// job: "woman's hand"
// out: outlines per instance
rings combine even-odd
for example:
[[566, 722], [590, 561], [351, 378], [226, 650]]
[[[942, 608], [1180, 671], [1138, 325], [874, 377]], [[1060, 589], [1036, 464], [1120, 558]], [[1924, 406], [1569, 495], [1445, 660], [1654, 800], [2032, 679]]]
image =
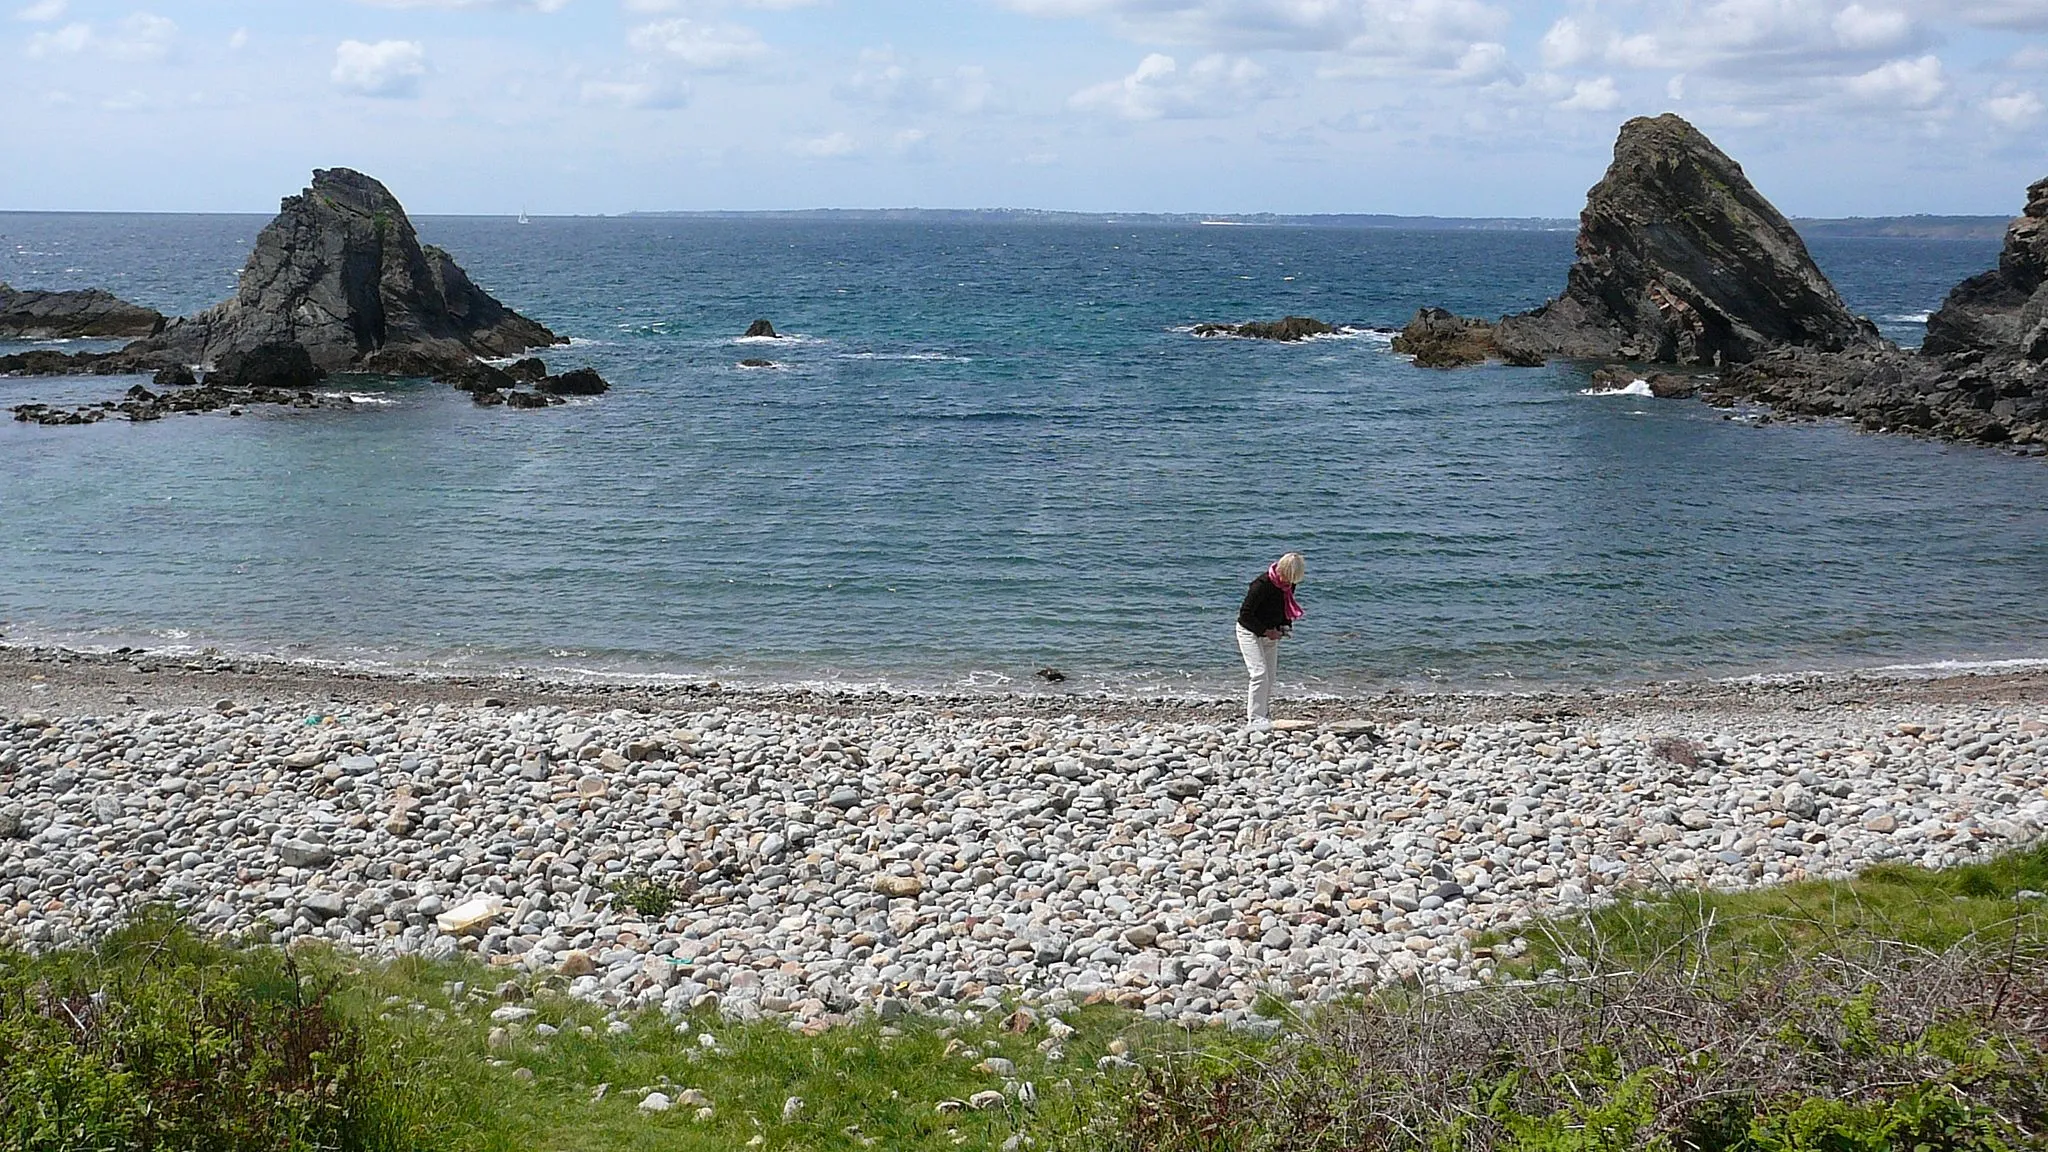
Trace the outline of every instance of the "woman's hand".
[[1268, 628], [1263, 634], [1265, 638], [1277, 640], [1284, 637], [1285, 634], [1283, 630], [1278, 628]]

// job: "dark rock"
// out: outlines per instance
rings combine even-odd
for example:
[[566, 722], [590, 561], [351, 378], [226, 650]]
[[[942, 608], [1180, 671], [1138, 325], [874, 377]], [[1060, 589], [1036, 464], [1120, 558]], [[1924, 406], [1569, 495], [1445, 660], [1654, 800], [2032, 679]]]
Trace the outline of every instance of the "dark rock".
[[1057, 683], [1064, 682], [1067, 678], [1063, 672], [1055, 668], [1046, 667], [1038, 670], [1035, 674], [1037, 678], [1049, 683]]
[[479, 406], [485, 407], [503, 405], [507, 403], [505, 395], [496, 390], [487, 388], [465, 389], [469, 391], [474, 402]]
[[515, 390], [505, 393], [503, 399], [508, 407], [516, 409], [535, 409], [563, 403], [559, 397], [550, 396], [544, 393], [520, 391]]
[[1198, 324], [1192, 329], [1195, 335], [1204, 337], [1217, 336], [1231, 336], [1289, 342], [1300, 341], [1310, 336], [1330, 334], [1335, 331], [1333, 326], [1311, 317], [1288, 316], [1273, 322], [1250, 322], [1240, 325], [1210, 323]]
[[1828, 351], [1881, 346], [1872, 323], [1849, 312], [1788, 221], [1750, 183], [1740, 167], [1687, 122], [1670, 115], [1630, 120], [1621, 130], [1611, 168], [1589, 194], [1565, 293], [1536, 311], [1503, 319], [1494, 337], [1500, 348], [1522, 360], [1545, 356], [1718, 366], [1743, 363], [1773, 349], [1792, 347]]
[[602, 394], [610, 388], [608, 384], [594, 369], [580, 368], [563, 374], [546, 377], [533, 385], [538, 391], [558, 396], [577, 395], [582, 396]]
[[496, 367], [470, 358], [435, 375], [436, 382], [449, 384], [458, 390], [473, 393], [511, 389], [517, 382], [509, 373]]
[[147, 337], [163, 330], [167, 319], [156, 311], [123, 301], [103, 290], [61, 291], [18, 290], [0, 282], [0, 338], [25, 339], [120, 338]]
[[153, 402], [159, 398], [142, 385], [136, 385], [130, 387], [125, 394], [125, 399], [130, 401]]
[[506, 375], [521, 383], [535, 383], [549, 375], [545, 363], [538, 357], [526, 357], [516, 361], [505, 368]]
[[1712, 383], [1713, 377], [1685, 376], [1667, 373], [1656, 373], [1648, 376], [1647, 381], [1653, 396], [1660, 399], [1685, 399], [1695, 397], [1704, 386]]
[[770, 368], [775, 367], [775, 361], [759, 358], [747, 358], [738, 362], [738, 367], [749, 368]]
[[129, 347], [131, 352], [168, 355], [182, 362], [219, 361], [228, 354], [281, 343], [304, 347], [315, 366], [329, 370], [357, 369], [371, 355], [387, 348], [413, 348], [445, 363], [460, 355], [502, 356], [563, 341], [545, 327], [510, 310], [475, 285], [445, 251], [420, 242], [400, 203], [377, 181], [350, 169], [315, 170], [310, 188], [283, 201], [279, 215], [260, 233], [234, 298], [196, 316], [172, 322], [159, 334]]
[[1928, 343], [1916, 354], [1888, 346], [1829, 353], [1783, 349], [1726, 372], [1707, 394], [1712, 403], [1761, 402], [1790, 415], [1844, 418], [1867, 430], [2007, 446], [2027, 454], [2048, 443], [2048, 366], [2036, 353], [2048, 336], [2048, 179], [2030, 187], [2025, 214], [2011, 223], [1998, 269], [1960, 284], [1930, 321]]
[[380, 348], [359, 360], [352, 370], [366, 373], [413, 379], [436, 379], [446, 373], [462, 370], [466, 365], [475, 363], [475, 357], [465, 350], [434, 347], [399, 346]]
[[756, 319], [743, 334], [747, 338], [781, 338], [768, 319]]
[[316, 365], [307, 349], [298, 343], [280, 342], [260, 345], [249, 349], [223, 352], [216, 362], [215, 369], [206, 374], [206, 385], [217, 388], [303, 389], [316, 383], [327, 374]]
[[172, 364], [159, 369], [155, 372], [152, 383], [163, 388], [196, 386], [199, 381], [190, 368], [182, 364]]
[[2024, 213], [2009, 224], [1998, 268], [1962, 282], [1929, 319], [1922, 351], [1930, 355], [1985, 354], [2004, 353], [2038, 361], [2048, 357], [2048, 295], [2041, 290], [2048, 281], [2048, 179], [2031, 185]]
[[1483, 320], [1460, 317], [1440, 308], [1422, 308], [1392, 342], [1392, 351], [1411, 356], [1419, 367], [1446, 368], [1481, 363], [1497, 355], [1499, 350], [1494, 339], [1494, 324]]

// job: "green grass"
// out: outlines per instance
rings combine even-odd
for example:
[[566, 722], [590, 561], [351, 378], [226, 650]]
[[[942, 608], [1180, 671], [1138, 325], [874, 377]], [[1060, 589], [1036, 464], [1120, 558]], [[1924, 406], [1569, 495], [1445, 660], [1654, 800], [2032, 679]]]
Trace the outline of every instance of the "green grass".
[[[1742, 893], [1648, 894], [1589, 915], [1523, 927], [1527, 953], [1502, 963], [1502, 984], [1469, 994], [1401, 986], [1303, 1015], [1275, 1000], [1259, 1008], [1291, 1026], [1272, 1041], [1220, 1030], [1181, 1031], [1108, 1006], [1072, 1011], [1054, 1059], [1045, 1015], [1014, 1032], [1000, 1009], [951, 1026], [934, 1017], [862, 1022], [808, 1037], [779, 1024], [639, 1014], [614, 1035], [602, 1009], [566, 997], [563, 984], [465, 960], [368, 962], [314, 945], [282, 949], [201, 939], [168, 913], [148, 914], [96, 945], [36, 955], [0, 952], [0, 1151], [151, 1149], [593, 1152], [634, 1149], [997, 1149], [1257, 1152], [1653, 1149], [1776, 1152], [2048, 1148], [2048, 901], [2019, 901], [2021, 890], [2048, 891], [2047, 847], [1941, 873], [1887, 865], [1853, 880]], [[707, 1119], [689, 1104], [655, 1115], [637, 1107], [648, 1092], [697, 1090], [713, 1103]], [[511, 1001], [537, 1014], [494, 1035], [490, 1012]], [[950, 1107], [985, 1092], [1007, 1093], [985, 1110]], [[1015, 1063], [1008, 1078], [977, 1066], [991, 1055]]]
[[[519, 1003], [538, 1012], [490, 1044], [505, 973], [470, 961], [365, 963], [320, 947], [239, 947], [200, 939], [169, 915], [154, 913], [95, 947], [32, 956], [0, 953], [0, 1149], [159, 1148], [589, 1150], [996, 1148], [1020, 1132], [1035, 1141], [1078, 1124], [1083, 1108], [1130, 1074], [1095, 1064], [1110, 1052], [1225, 1042], [1146, 1023], [1134, 1013], [1103, 1005], [1063, 1016], [1074, 1030], [1049, 1057], [1047, 1016], [1012, 1032], [1007, 1010], [951, 1027], [933, 1016], [865, 1022], [807, 1037], [775, 1022], [736, 1024], [708, 1013], [678, 1022], [651, 1011], [628, 1019], [629, 1031], [613, 1034], [601, 1009], [529, 982]], [[649, 1090], [677, 1097], [688, 1088], [710, 1097], [710, 1119], [681, 1104], [658, 1115], [638, 1108]], [[951, 1106], [1008, 1087], [1003, 1103], [980, 1110]], [[980, 1065], [991, 1055], [1012, 1061], [1014, 1076], [994, 1076]], [[548, 1038], [533, 1027], [543, 1022], [560, 1030]], [[248, 1058], [223, 1059], [239, 1042]], [[785, 1120], [791, 1096], [805, 1104]]]
[[[1938, 952], [1971, 940], [2014, 934], [2039, 940], [2048, 929], [2048, 901], [2018, 901], [2021, 891], [2048, 892], [2048, 845], [1983, 862], [1939, 871], [1898, 864], [1877, 865], [1845, 881], [1811, 881], [1734, 893], [1691, 891], [1633, 894], [1582, 919], [1553, 919], [1517, 930], [1529, 950], [1505, 966], [1514, 974], [1526, 976], [1567, 965], [1569, 959], [1613, 965], [1707, 962], [1724, 970], [1838, 949], [1852, 949], [1875, 939]], [[1504, 938], [1498, 934], [1480, 944], [1499, 945]]]

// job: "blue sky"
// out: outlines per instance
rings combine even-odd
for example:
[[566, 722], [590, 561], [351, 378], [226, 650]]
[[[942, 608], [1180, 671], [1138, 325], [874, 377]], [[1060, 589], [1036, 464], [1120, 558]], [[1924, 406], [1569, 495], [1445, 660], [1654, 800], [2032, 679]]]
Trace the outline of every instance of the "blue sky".
[[350, 165], [382, 178], [414, 212], [598, 213], [661, 209], [915, 206], [1157, 211], [1572, 215], [1605, 165], [1617, 124], [1630, 115], [1678, 110], [1711, 134], [1786, 211], [1806, 215], [2017, 212], [2026, 185], [2048, 172], [2048, 0], [611, 0], [0, 0], [0, 144], [9, 158], [0, 209], [269, 211], [317, 166]]

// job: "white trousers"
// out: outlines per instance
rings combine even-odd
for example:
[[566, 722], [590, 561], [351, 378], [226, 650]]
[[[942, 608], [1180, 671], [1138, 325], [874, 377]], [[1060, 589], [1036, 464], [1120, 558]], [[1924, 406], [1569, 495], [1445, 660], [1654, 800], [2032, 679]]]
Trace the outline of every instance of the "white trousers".
[[1247, 668], [1249, 679], [1247, 719], [1251, 721], [1269, 718], [1270, 705], [1278, 670], [1278, 639], [1258, 636], [1238, 624], [1235, 629], [1238, 646]]

